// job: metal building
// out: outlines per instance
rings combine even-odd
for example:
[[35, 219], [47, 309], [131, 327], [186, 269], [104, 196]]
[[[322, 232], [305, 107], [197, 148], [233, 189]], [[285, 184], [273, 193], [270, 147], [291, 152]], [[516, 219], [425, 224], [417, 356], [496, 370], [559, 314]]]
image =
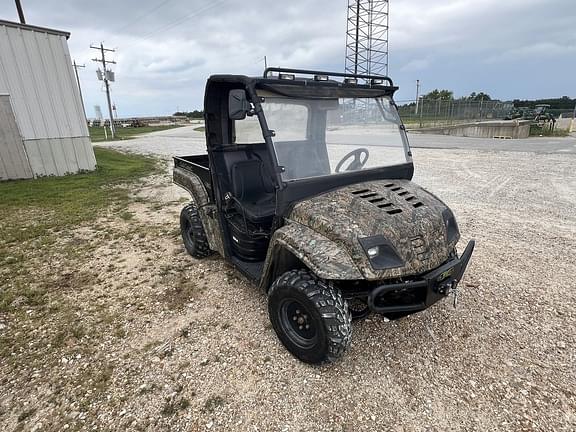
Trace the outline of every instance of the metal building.
[[66, 32], [0, 20], [0, 180], [28, 178], [50, 175], [63, 175], [95, 169], [96, 163], [78, 87], [75, 78], [67, 43], [70, 34]]

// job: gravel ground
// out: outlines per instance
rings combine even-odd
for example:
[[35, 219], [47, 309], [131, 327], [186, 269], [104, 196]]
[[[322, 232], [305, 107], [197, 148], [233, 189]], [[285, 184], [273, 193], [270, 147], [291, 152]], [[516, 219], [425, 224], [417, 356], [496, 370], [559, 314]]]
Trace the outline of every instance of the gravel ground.
[[[0, 320], [0, 332], [35, 335], [34, 341], [14, 351], [9, 362], [0, 369], [0, 430], [112, 430], [313, 431], [576, 430], [575, 323], [576, 176], [574, 155], [415, 149], [416, 181], [445, 200], [458, 217], [464, 245], [469, 238], [477, 239], [477, 247], [465, 278], [459, 306], [455, 311], [447, 300], [423, 312], [391, 323], [377, 315], [354, 324], [352, 346], [340, 363], [326, 367], [313, 367], [296, 361], [279, 343], [268, 321], [265, 296], [217, 256], [200, 262], [185, 254], [176, 230], [183, 196], [170, 182], [169, 174], [150, 178], [136, 192], [141, 199], [129, 208], [135, 218], [126, 221], [111, 213], [94, 225], [79, 228], [62, 236], [61, 245], [77, 243], [90, 252], [73, 259], [58, 254], [58, 244], [30, 259], [30, 284], [50, 282], [59, 287], [63, 303], [70, 305], [69, 314], [36, 315], [34, 308], [27, 308], [21, 321]], [[63, 344], [53, 347], [54, 334], [62, 325], [86, 331], [66, 333]]]

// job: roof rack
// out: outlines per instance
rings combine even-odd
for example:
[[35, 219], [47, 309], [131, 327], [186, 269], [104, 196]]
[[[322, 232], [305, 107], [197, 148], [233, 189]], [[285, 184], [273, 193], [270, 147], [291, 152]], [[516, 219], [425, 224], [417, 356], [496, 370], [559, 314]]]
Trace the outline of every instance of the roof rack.
[[392, 79], [387, 76], [379, 75], [366, 75], [349, 73], [331, 72], [296, 69], [273, 67], [269, 67], [265, 69], [263, 76], [264, 78], [268, 78], [270, 73], [274, 72], [283, 73], [296, 74], [320, 76], [337, 77], [352, 78], [370, 80], [368, 81], [377, 80], [387, 81], [390, 86], [394, 86]]

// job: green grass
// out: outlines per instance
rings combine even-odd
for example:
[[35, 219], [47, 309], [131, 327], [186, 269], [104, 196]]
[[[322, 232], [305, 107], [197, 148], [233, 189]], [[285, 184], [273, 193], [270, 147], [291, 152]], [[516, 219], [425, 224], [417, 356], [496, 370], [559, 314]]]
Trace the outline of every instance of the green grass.
[[205, 127], [203, 126], [198, 127], [194, 128], [194, 131], [203, 132], [205, 132]]
[[[85, 355], [92, 353], [93, 346], [83, 340], [95, 330], [120, 338], [126, 336], [122, 324], [113, 311], [93, 312], [91, 327], [78, 323], [76, 291], [88, 290], [100, 275], [96, 271], [80, 269], [85, 258], [94, 252], [94, 245], [71, 232], [75, 228], [91, 226], [101, 215], [131, 222], [133, 216], [127, 206], [135, 200], [130, 193], [133, 184], [143, 177], [160, 171], [160, 164], [154, 159], [142, 156], [125, 154], [109, 149], [95, 148], [97, 167], [95, 171], [61, 177], [46, 177], [38, 179], [0, 182], [0, 315], [6, 317], [11, 324], [8, 331], [0, 332], [0, 363], [18, 369], [22, 367], [38, 367], [56, 359], [48, 354], [72, 349]], [[102, 371], [88, 371], [95, 388], [104, 390], [110, 381], [111, 369], [106, 368]], [[29, 328], [42, 328], [42, 338], [38, 346], [38, 337]], [[106, 232], [106, 221], [93, 228], [98, 232]]]
[[[134, 127], [126, 127], [128, 128], [118, 127], [116, 129], [116, 136], [115, 140], [130, 139], [138, 135], [153, 132], [166, 130], [175, 128], [181, 126], [156, 126]], [[106, 139], [103, 127], [89, 127], [90, 137], [93, 142], [99, 142], [106, 141]], [[110, 131], [107, 127], [108, 141], [113, 141], [110, 135]]]
[[49, 230], [58, 231], [96, 218], [102, 210], [114, 204], [121, 204], [129, 200], [129, 189], [121, 186], [158, 170], [156, 160], [141, 156], [124, 154], [109, 149], [95, 148], [97, 167], [96, 171], [61, 177], [47, 177], [31, 180], [8, 181], [0, 183], [0, 263], [10, 256], [10, 246], [25, 241], [42, 237]]

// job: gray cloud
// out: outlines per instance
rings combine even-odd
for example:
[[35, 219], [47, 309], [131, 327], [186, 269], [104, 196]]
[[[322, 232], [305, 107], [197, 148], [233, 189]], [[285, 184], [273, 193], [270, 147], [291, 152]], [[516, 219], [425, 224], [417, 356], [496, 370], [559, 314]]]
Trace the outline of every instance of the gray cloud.
[[[118, 63], [115, 68], [117, 81], [113, 86], [113, 97], [121, 115], [168, 114], [176, 110], [201, 108], [204, 82], [211, 73], [233, 73], [260, 74], [263, 68], [263, 56], [268, 56], [268, 65], [343, 70], [347, 0], [290, 1], [286, 2], [223, 0], [173, 0], [87, 1], [23, 0], [28, 21], [32, 24], [71, 31], [69, 43], [72, 57], [88, 66], [81, 75], [89, 116], [95, 104], [104, 106], [105, 98], [95, 74], [97, 64], [90, 61], [97, 53], [89, 48], [90, 43], [104, 42], [106, 46], [118, 49], [113, 57]], [[572, 0], [446, 0], [442, 3], [425, 0], [390, 0], [390, 75], [401, 87], [398, 99], [413, 98], [415, 79], [422, 81], [424, 91], [439, 87], [452, 89], [459, 96], [474, 91], [484, 91], [503, 99], [570, 95], [575, 97], [576, 43], [576, 6]], [[11, 1], [0, 4], [0, 18], [16, 20], [15, 8]]]

